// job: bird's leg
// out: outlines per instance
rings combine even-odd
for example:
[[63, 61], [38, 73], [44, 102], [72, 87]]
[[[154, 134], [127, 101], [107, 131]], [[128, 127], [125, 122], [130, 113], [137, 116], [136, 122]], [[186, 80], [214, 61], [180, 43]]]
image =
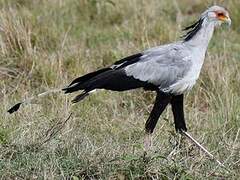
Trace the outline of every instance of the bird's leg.
[[177, 132], [181, 132], [183, 129], [183, 131], [187, 131], [186, 124], [185, 125], [184, 111], [183, 102], [184, 96], [182, 93], [181, 95], [177, 95], [172, 97], [171, 101], [173, 116], [174, 116], [174, 120], [175, 128]]
[[196, 146], [210, 157], [213, 159], [215, 159], [218, 164], [222, 167], [224, 167], [224, 165], [218, 160], [205, 148], [197, 141], [188, 133], [186, 132], [187, 130], [185, 122], [184, 115], [183, 101], [184, 97], [183, 94], [181, 95], [173, 96], [171, 100], [173, 114], [174, 116], [174, 120], [176, 131], [180, 132], [182, 134], [193, 142]]
[[152, 137], [151, 133], [147, 133], [146, 131], [144, 139], [144, 150], [147, 151], [152, 147]]
[[146, 136], [145, 137], [144, 144], [145, 150], [148, 150], [151, 146], [152, 142], [152, 138], [151, 136], [159, 118], [162, 113], [171, 100], [171, 96], [158, 91], [157, 94], [155, 102], [153, 108], [147, 121], [146, 120], [145, 129]]
[[184, 131], [181, 130], [181, 133], [190, 140], [201, 150], [212, 159], [216, 161], [218, 164], [219, 165], [229, 172], [230, 172], [224, 165], [224, 164], [217, 159], [216, 158], [216, 157], [212, 155], [214, 154], [212, 154], [204, 147], [196, 140], [188, 133]]

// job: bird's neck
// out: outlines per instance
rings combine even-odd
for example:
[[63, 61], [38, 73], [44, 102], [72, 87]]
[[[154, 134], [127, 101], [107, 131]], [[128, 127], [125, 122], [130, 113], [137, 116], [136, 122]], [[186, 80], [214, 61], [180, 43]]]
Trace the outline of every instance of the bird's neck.
[[184, 42], [187, 46], [199, 48], [204, 51], [206, 51], [209, 43], [212, 37], [214, 30], [215, 25], [214, 25], [213, 21], [212, 23], [208, 23], [205, 22], [202, 24], [202, 28], [189, 40]]

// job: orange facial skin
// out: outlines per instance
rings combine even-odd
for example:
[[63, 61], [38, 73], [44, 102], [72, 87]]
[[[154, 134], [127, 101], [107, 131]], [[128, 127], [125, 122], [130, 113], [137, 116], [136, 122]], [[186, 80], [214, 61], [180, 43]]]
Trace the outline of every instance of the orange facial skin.
[[225, 13], [221, 12], [215, 12], [218, 19], [222, 21], [226, 21], [227, 19], [227, 15], [226, 17]]

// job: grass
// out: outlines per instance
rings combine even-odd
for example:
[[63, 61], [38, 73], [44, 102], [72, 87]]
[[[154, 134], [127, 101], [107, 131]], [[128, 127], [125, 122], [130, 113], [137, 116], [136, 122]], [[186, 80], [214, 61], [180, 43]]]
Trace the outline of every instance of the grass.
[[[5, 112], [12, 105], [19, 100], [52, 88], [64, 87], [75, 77], [113, 63], [120, 58], [156, 45], [178, 40], [183, 26], [187, 25], [197, 18], [204, 9], [213, 4], [213, 1], [195, 1], [185, 0], [179, 1], [151, 0], [147, 1], [141, 0], [65, 0], [0, 0], [0, 96], [1, 100], [0, 113], [0, 179], [56, 179], [71, 178], [75, 180], [82, 179], [240, 179], [240, 93], [239, 89], [240, 75], [240, 44], [239, 27], [240, 15], [239, 8], [240, 4], [239, 0], [217, 1], [219, 5], [224, 5], [229, 9], [233, 24], [231, 30], [223, 27], [216, 31], [210, 44], [205, 62], [199, 81], [192, 91], [188, 94], [185, 102], [186, 116], [189, 132], [204, 145], [218, 158], [224, 162], [230, 173], [219, 167], [185, 139], [181, 139], [174, 129], [172, 116], [170, 108], [164, 113], [156, 128], [153, 141], [155, 147], [145, 156], [142, 145], [144, 132], [144, 124], [151, 109], [154, 98], [154, 93], [137, 90], [120, 93], [105, 91], [98, 92], [81, 103], [72, 106], [70, 102], [72, 97], [59, 94], [54, 94], [40, 100], [31, 105], [22, 107], [18, 113], [10, 115]], [[69, 120], [63, 124], [70, 113], [73, 113]]]

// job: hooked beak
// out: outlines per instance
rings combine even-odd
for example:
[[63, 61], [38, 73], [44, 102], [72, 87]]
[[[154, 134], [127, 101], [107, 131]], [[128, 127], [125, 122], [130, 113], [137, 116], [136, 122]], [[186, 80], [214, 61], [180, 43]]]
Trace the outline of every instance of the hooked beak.
[[220, 20], [224, 23], [228, 24], [228, 26], [231, 26], [231, 18], [228, 16], [223, 16], [219, 17], [219, 19]]
[[227, 17], [225, 21], [228, 25], [230, 28], [231, 24], [231, 18], [229, 17]]

